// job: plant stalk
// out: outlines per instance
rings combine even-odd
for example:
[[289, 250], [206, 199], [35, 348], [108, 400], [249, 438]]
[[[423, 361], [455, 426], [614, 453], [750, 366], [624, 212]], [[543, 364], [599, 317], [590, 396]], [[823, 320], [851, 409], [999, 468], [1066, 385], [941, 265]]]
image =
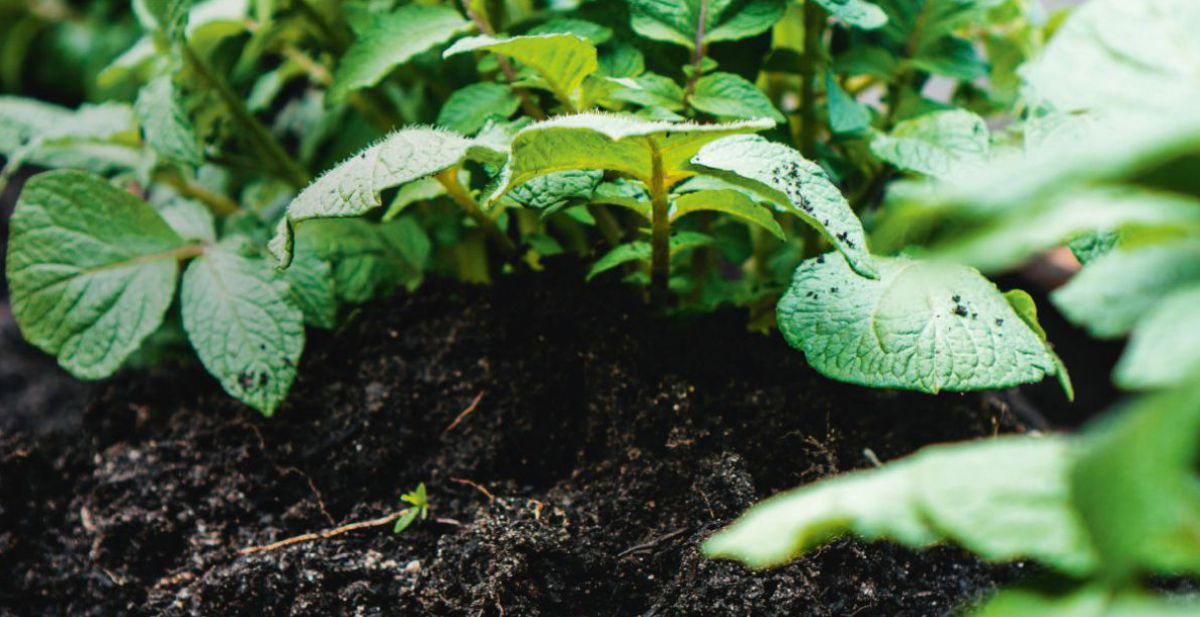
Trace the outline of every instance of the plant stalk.
[[597, 226], [608, 243], [614, 247], [620, 243], [624, 234], [619, 222], [610, 210], [606, 206], [599, 204], [589, 204], [587, 208], [589, 212], [597, 222]]
[[891, 130], [899, 118], [899, 105], [905, 91], [912, 88], [915, 76], [911, 61], [917, 51], [917, 42], [921, 39], [928, 16], [928, 9], [926, 5], [921, 11], [916, 18], [913, 29], [905, 45], [905, 60], [901, 65], [900, 71], [896, 78], [888, 87], [888, 109], [885, 117], [884, 126], [885, 131]]
[[696, 85], [699, 79], [701, 66], [706, 54], [706, 45], [704, 41], [708, 6], [708, 0], [701, 0], [699, 10], [699, 16], [697, 30], [693, 41], [694, 48], [691, 68], [691, 72], [686, 82], [682, 101], [685, 109], [689, 107], [689, 101], [695, 90]]
[[482, 211], [477, 202], [462, 185], [458, 179], [458, 167], [453, 167], [438, 173], [435, 177], [443, 186], [453, 201], [460, 206], [473, 221], [480, 227], [491, 242], [503, 255], [508, 261], [515, 262], [518, 256], [518, 248], [508, 236], [502, 231], [494, 220]]
[[800, 69], [801, 77], [801, 154], [811, 160], [816, 158], [816, 142], [818, 125], [816, 80], [825, 22], [825, 15], [822, 8], [812, 0], [806, 0], [803, 11], [804, 25], [804, 52], [802, 56]]
[[228, 83], [216, 73], [197, 55], [190, 45], [184, 43], [182, 46], [186, 60], [199, 77], [213, 89], [232, 115], [234, 120], [245, 132], [246, 137], [282, 178], [297, 188], [301, 188], [307, 185], [311, 179], [309, 175], [290, 155], [274, 136], [246, 108], [241, 99]]
[[[543, 120], [548, 118], [527, 89], [511, 84], [516, 84], [518, 79], [515, 69], [506, 57], [496, 54], [498, 64], [504, 74], [507, 81], [512, 87], [513, 91], [518, 97], [522, 108], [525, 113], [536, 120]], [[483, 34], [494, 36], [496, 33], [486, 15], [482, 15], [473, 9], [471, 0], [461, 0], [462, 7], [467, 16]]]
[[333, 26], [306, 0], [294, 0], [293, 5], [317, 30], [329, 48], [335, 55], [340, 56], [345, 53], [351, 42], [350, 37], [343, 31]]
[[161, 171], [155, 174], [155, 179], [175, 189], [181, 196], [197, 200], [205, 205], [215, 216], [222, 217], [232, 215], [240, 210], [240, 205], [224, 195], [214, 192], [195, 182], [187, 179], [175, 173]]
[[651, 246], [652, 250], [650, 295], [652, 304], [656, 307], [665, 307], [668, 297], [670, 248], [669, 239], [669, 205], [667, 197], [661, 152], [656, 141], [649, 139], [652, 157], [652, 173], [650, 185], [650, 191], [652, 210], [652, 231]]
[[[386, 100], [382, 101], [370, 89], [349, 93], [348, 102], [373, 124], [386, 132], [402, 122], [390, 109], [390, 106], [386, 104]], [[309, 56], [293, 44], [288, 43], [283, 46], [281, 50], [282, 55], [300, 67], [308, 77], [311, 82], [328, 88], [333, 82], [333, 77], [326, 67]]]

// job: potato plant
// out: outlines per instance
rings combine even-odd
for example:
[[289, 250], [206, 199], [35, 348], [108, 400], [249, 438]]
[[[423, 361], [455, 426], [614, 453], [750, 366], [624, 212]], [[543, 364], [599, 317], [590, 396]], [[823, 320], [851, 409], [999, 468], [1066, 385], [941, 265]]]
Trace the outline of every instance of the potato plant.
[[[8, 268], [15, 314], [26, 337], [81, 379], [103, 378], [130, 364], [145, 364], [185, 339], [227, 392], [268, 415], [282, 403], [295, 377], [308, 327], [333, 328], [347, 313], [341, 308], [417, 287], [427, 271], [482, 283], [515, 270], [541, 269], [546, 257], [572, 252], [594, 260], [589, 277], [619, 275], [646, 288], [656, 310], [703, 310], [724, 304], [747, 306], [758, 329], [770, 325], [780, 293], [781, 332], [830, 377], [871, 385], [937, 391], [1001, 387], [1066, 373], [1030, 318], [972, 269], [872, 255], [859, 214], [870, 210], [893, 167], [936, 175], [988, 140], [981, 118], [966, 110], [942, 111], [918, 92], [931, 73], [960, 78], [962, 91], [987, 68], [958, 33], [970, 27], [1022, 50], [1032, 44], [1022, 3], [965, 3], [935, 17], [936, 28], [920, 28], [906, 6], [858, 2], [594, 3], [567, 10], [488, 4], [247, 3], [209, 0], [202, 2], [136, 2], [134, 14], [144, 34], [94, 77], [110, 100], [73, 109], [10, 97], [0, 107], [8, 174], [21, 164], [63, 169], [34, 177], [24, 189], [12, 227]], [[770, 42], [763, 66], [740, 66], [730, 41]], [[878, 109], [857, 102], [850, 92], [884, 91]], [[832, 27], [851, 41], [832, 45], [819, 42]], [[883, 66], [864, 64], [863, 49]], [[972, 101], [981, 110], [1005, 107]]]
[[[86, 101], [76, 107], [7, 95], [0, 98], [1, 183], [33, 168], [12, 217], [6, 266], [13, 313], [24, 336], [80, 379], [104, 379], [125, 368], [151, 366], [187, 347], [230, 395], [269, 416], [283, 404], [300, 367], [308, 328], [336, 330], [358, 305], [418, 289], [428, 275], [479, 283], [583, 261], [590, 279], [619, 279], [667, 315], [737, 306], [755, 331], [775, 329], [823, 376], [866, 386], [936, 393], [1006, 388], [1054, 377], [1073, 396], [1068, 372], [1039, 324], [1033, 297], [1020, 290], [1000, 291], [983, 273], [1002, 273], [1049, 249], [1068, 244], [1085, 267], [1051, 299], [1067, 317], [1101, 338], [1132, 337], [1114, 380], [1125, 389], [1155, 391], [1079, 437], [1020, 437], [929, 450], [876, 471], [834, 479], [767, 502], [706, 544], [708, 553], [762, 567], [780, 564], [844, 532], [916, 546], [955, 541], [988, 560], [1036, 559], [1064, 577], [1066, 592], [1006, 591], [982, 610], [989, 617], [1074, 610], [1083, 615], [1139, 615], [1161, 610], [1137, 585], [1145, 573], [1196, 573], [1195, 427], [1200, 223], [1195, 157], [1200, 139], [1199, 5], [1189, 0], [1094, 0], [1072, 14], [1048, 15], [1037, 0], [690, 0], [504, 1], [134, 0], [131, 10], [101, 1], [86, 15], [62, 13], [61, 22], [93, 33], [94, 57], [66, 58], [81, 87], [61, 98]], [[10, 54], [44, 53], [23, 24], [56, 17], [4, 5]], [[47, 79], [6, 72], [4, 85]]]
[[[707, 542], [707, 553], [760, 567], [782, 564], [844, 533], [916, 547], [953, 542], [991, 561], [1032, 560], [1051, 570], [1050, 580], [1003, 591], [970, 614], [988, 617], [1067, 614], [1084, 616], [1187, 615], [1197, 612], [1195, 600], [1159, 598], [1146, 587], [1153, 575], [1195, 576], [1200, 560], [1200, 503], [1195, 490], [1200, 349], [1197, 345], [1195, 244], [1200, 237], [1200, 192], [1195, 184], [1198, 125], [1193, 100], [1200, 92], [1190, 53], [1200, 49], [1200, 39], [1180, 33], [1200, 27], [1200, 6], [1162, 0], [1141, 3], [1095, 0], [1068, 16], [1044, 50], [1021, 69], [1026, 111], [1011, 131], [1021, 138], [1016, 147], [989, 157], [986, 167], [956, 170], [935, 183], [900, 183], [881, 212], [877, 242], [904, 244], [919, 238], [925, 254], [995, 272], [1022, 262], [1038, 251], [1067, 244], [1084, 267], [1050, 297], [1067, 318], [1099, 338], [1130, 338], [1112, 377], [1116, 385], [1142, 394], [1075, 436], [1025, 436], [930, 448], [876, 470], [855, 472], [771, 498]], [[1167, 39], [1181, 45], [1168, 54], [1156, 44]]]

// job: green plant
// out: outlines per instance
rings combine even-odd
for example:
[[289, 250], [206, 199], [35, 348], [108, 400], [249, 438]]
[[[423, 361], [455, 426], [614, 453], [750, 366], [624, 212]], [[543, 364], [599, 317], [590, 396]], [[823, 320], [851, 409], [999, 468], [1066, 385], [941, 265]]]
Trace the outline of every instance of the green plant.
[[404, 493], [401, 497], [402, 501], [412, 505], [405, 509], [394, 525], [393, 533], [398, 534], [410, 527], [418, 518], [423, 521], [428, 517], [429, 505], [425, 484], [421, 482], [415, 490]]
[[774, 497], [754, 507], [738, 521], [708, 540], [703, 549], [710, 556], [736, 559], [755, 568], [780, 565], [844, 534], [894, 541], [915, 548], [953, 542], [986, 559], [995, 561], [1032, 560], [1047, 566], [1050, 576], [1020, 589], [1002, 591], [974, 614], [990, 617], [1064, 614], [1092, 616], [1193, 614], [1195, 603], [1154, 598], [1143, 585], [1152, 574], [1193, 575], [1200, 571], [1200, 499], [1195, 492], [1195, 462], [1200, 453], [1200, 392], [1193, 384], [1143, 399], [1093, 425], [1076, 437], [1033, 436], [1005, 437], [981, 442], [932, 447], [874, 470], [855, 472]]
[[[987, 164], [950, 165], [939, 181], [897, 184], [875, 230], [876, 245], [921, 244], [923, 257], [971, 264], [988, 271], [1009, 268], [1048, 248], [1068, 244], [1084, 267], [1051, 298], [1068, 318], [1103, 338], [1131, 337], [1113, 380], [1124, 389], [1151, 391], [1073, 436], [1024, 436], [931, 448], [873, 471], [856, 472], [777, 496], [757, 506], [706, 544], [708, 554], [736, 559], [756, 568], [779, 565], [843, 534], [894, 541], [917, 548], [951, 541], [990, 561], [1035, 560], [1051, 570], [1045, 578], [997, 594], [974, 614], [990, 617], [1042, 614], [1092, 616], [1195, 614], [1196, 598], [1163, 598], [1148, 591], [1147, 578], [1156, 575], [1195, 575], [1200, 564], [1200, 497], [1196, 492], [1196, 463], [1199, 458], [1200, 348], [1196, 343], [1196, 243], [1200, 236], [1200, 189], [1195, 182], [1200, 133], [1193, 101], [1200, 95], [1194, 39], [1175, 35], [1200, 27], [1200, 7], [1192, 3], [1156, 0], [1141, 3], [1095, 0], [1068, 17], [1039, 56], [1021, 70], [1028, 107], [1022, 120], [1010, 129], [1022, 147], [990, 155]], [[1178, 55], [1164, 56], [1163, 39], [1178, 43]]]
[[[568, 252], [593, 261], [589, 278], [614, 274], [647, 289], [655, 307], [671, 311], [706, 310], [726, 303], [748, 308], [752, 328], [770, 328], [779, 296], [779, 328], [819, 371], [841, 380], [934, 392], [1010, 386], [1057, 374], [1069, 388], [1064, 369], [1039, 329], [1026, 295], [1001, 293], [972, 268], [938, 264], [867, 247], [883, 188], [897, 175], [942, 177], [978, 164], [996, 148], [981, 116], [1007, 111], [1017, 99], [1015, 67], [1041, 44], [1035, 12], [1025, 0], [749, 1], [597, 2], [565, 9], [533, 3], [273, 2], [142, 0], [133, 4], [133, 27], [120, 30], [126, 51], [84, 76], [93, 101], [74, 110], [14, 96], [0, 99], [0, 147], [9, 174], [21, 164], [60, 168], [29, 180], [13, 217], [7, 270], [15, 316], [25, 336], [81, 379], [103, 378], [126, 366], [150, 365], [185, 340], [228, 393], [269, 415], [284, 401], [303, 353], [306, 327], [336, 328], [352, 305], [418, 286], [428, 273], [482, 283], [516, 270], [541, 269], [548, 257]], [[933, 75], [954, 80], [953, 94], [942, 103], [922, 95]], [[879, 106], [861, 103], [872, 90], [884, 93]], [[926, 216], [904, 228], [929, 227]], [[972, 81], [987, 74], [990, 89]]]

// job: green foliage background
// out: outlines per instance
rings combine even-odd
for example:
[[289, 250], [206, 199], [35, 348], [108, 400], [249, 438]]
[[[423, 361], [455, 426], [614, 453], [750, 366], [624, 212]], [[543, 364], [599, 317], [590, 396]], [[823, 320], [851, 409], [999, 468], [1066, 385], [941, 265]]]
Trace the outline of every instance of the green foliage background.
[[1149, 573], [1196, 573], [1200, 499], [1195, 490], [1195, 378], [1200, 371], [1197, 270], [1200, 128], [1200, 4], [1190, 0], [1092, 0], [1075, 11], [1049, 9], [1036, 0], [635, 0], [622, 1], [136, 0], [131, 3], [2, 0], [0, 4], [0, 184], [21, 167], [53, 168], [27, 181], [12, 219], [6, 268], [13, 312], [25, 336], [81, 379], [100, 379], [187, 346], [229, 394], [270, 416], [284, 403], [302, 357], [307, 328], [336, 329], [358, 304], [417, 289], [428, 275], [477, 283], [554, 266], [559, 255], [592, 264], [587, 278], [618, 277], [650, 300], [648, 309], [676, 313], [739, 306], [754, 331], [778, 330], [823, 375], [867, 386], [936, 392], [1003, 388], [1056, 376], [1070, 398], [1071, 383], [1027, 293], [1000, 290], [984, 276], [1012, 270], [1047, 251], [1069, 246], [1084, 269], [1050, 298], [1067, 317], [1099, 337], [1131, 339], [1113, 380], [1145, 395], [1081, 436], [956, 446], [779, 497], [713, 539], [707, 550], [757, 566], [774, 565], [845, 532], [921, 546], [954, 541], [990, 559], [1035, 558], [1062, 575], [1057, 587], [1002, 594], [982, 614], [1150, 615], [1185, 610], [1145, 594], [1140, 584]]

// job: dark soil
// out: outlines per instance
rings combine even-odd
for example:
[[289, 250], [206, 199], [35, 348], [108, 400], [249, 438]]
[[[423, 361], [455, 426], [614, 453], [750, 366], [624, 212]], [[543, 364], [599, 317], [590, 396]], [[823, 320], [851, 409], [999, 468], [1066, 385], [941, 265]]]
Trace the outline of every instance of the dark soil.
[[[656, 321], [622, 289], [581, 285], [578, 270], [561, 266], [549, 274], [512, 279], [492, 289], [439, 284], [359, 314], [339, 336], [313, 335], [290, 403], [269, 420], [231, 401], [198, 369], [122, 378], [102, 385], [87, 406], [45, 399], [83, 417], [79, 427], [32, 438], [8, 430], [0, 442], [0, 614], [332, 615], [940, 615], [1017, 576], [1019, 568], [987, 566], [951, 548], [915, 553], [881, 544], [840, 542], [781, 570], [753, 574], [732, 563], [706, 561], [697, 554], [698, 542], [761, 497], [832, 473], [865, 466], [867, 447], [885, 461], [929, 443], [983, 436], [1020, 428], [995, 397], [897, 395], [836, 384], [815, 376], [778, 338], [745, 334], [743, 316], [730, 312], [692, 320]], [[435, 518], [396, 536], [379, 526], [245, 557], [237, 549], [387, 514], [400, 508], [399, 495], [423, 480], [429, 487]], [[481, 394], [478, 407], [451, 430], [452, 421]]]
[[[124, 376], [96, 386], [78, 384], [22, 342], [0, 297], [0, 615], [310, 615], [665, 616], [744, 615], [917, 617], [943, 615], [1020, 576], [1022, 566], [988, 566], [953, 548], [914, 553], [885, 544], [840, 541], [784, 568], [760, 574], [700, 557], [697, 544], [749, 505], [780, 490], [868, 464], [864, 449], [887, 461], [931, 443], [1023, 430], [1010, 397], [995, 394], [928, 396], [874, 391], [830, 382], [816, 375], [776, 336], [749, 335], [739, 312], [668, 321], [656, 320], [625, 289], [582, 284], [582, 272], [559, 263], [546, 274], [510, 279], [491, 289], [438, 283], [357, 314], [339, 334], [313, 333], [290, 402], [269, 420], [227, 398], [211, 378], [195, 367]], [[238, 549], [391, 514], [402, 507], [399, 495], [425, 481], [432, 501], [431, 518], [398, 535], [382, 525], [241, 557]], [[1055, 398], [1044, 388], [1025, 392], [1036, 407]], [[1075, 381], [1107, 381], [1104, 367]]]

